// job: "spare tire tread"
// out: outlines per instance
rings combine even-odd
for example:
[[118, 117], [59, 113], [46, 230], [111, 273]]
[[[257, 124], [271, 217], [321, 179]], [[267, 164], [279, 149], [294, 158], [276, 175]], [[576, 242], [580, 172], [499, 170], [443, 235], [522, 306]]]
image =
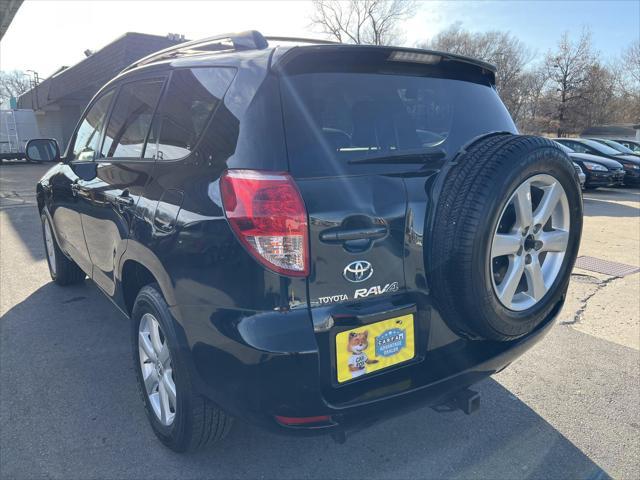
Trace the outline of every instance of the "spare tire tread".
[[[434, 236], [432, 244], [432, 254], [431, 258], [434, 295], [438, 301], [438, 305], [447, 323], [453, 323], [454, 330], [466, 337], [474, 339], [480, 337], [471, 331], [466, 323], [457, 321], [456, 306], [456, 301], [442, 282], [435, 280], [445, 277], [445, 273], [450, 267], [450, 245], [455, 245], [459, 227], [458, 216], [454, 216], [451, 212], [460, 212], [461, 208], [466, 208], [465, 201], [471, 195], [460, 195], [460, 191], [469, 190], [478, 175], [482, 174], [483, 169], [476, 169], [474, 162], [486, 155], [492, 155], [514, 136], [507, 134], [501, 134], [484, 139], [469, 146], [465, 151], [458, 155], [457, 164], [449, 171], [444, 183], [440, 200], [436, 212], [433, 232], [440, 232], [438, 236], [441, 240]], [[455, 188], [461, 182], [461, 187]]]

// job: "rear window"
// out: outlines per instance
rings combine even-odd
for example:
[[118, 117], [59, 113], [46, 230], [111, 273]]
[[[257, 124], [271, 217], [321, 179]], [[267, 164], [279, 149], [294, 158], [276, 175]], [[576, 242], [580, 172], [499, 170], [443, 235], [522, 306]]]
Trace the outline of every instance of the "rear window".
[[372, 73], [303, 73], [282, 78], [283, 108], [291, 172], [298, 177], [320, 176], [363, 173], [412, 168], [421, 168], [404, 163], [366, 163], [367, 159], [389, 156], [397, 157], [425, 153], [442, 153], [443, 157], [453, 155], [466, 143], [476, 136], [493, 131], [515, 131], [515, 126], [494, 89], [489, 86], [466, 81], [441, 78]]

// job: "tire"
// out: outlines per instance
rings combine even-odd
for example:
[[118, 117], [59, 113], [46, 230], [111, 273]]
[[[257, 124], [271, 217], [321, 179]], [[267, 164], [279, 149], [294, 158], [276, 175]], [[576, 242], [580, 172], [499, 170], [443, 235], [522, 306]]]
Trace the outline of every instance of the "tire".
[[[132, 334], [133, 358], [140, 394], [143, 401], [146, 413], [155, 434], [164, 445], [177, 452], [193, 451], [220, 441], [229, 433], [233, 419], [208, 399], [198, 394], [194, 389], [183, 353], [178, 347], [179, 343], [176, 335], [175, 322], [157, 285], [153, 284], [142, 288], [135, 301], [132, 314]], [[148, 349], [153, 347], [152, 335], [141, 334], [141, 323], [149, 325], [150, 319], [156, 319], [159, 329], [159, 339], [163, 349], [168, 347], [169, 357], [161, 353], [156, 358], [164, 357], [163, 366], [153, 367], [154, 362], [150, 355], [144, 361], [145, 349], [140, 347], [140, 342], [145, 341]], [[158, 394], [158, 400], [155, 404], [145, 385], [143, 363], [147, 372], [152, 372], [155, 367], [156, 377], [164, 379], [161, 386], [159, 381], [157, 387], [151, 389]], [[167, 393], [167, 414], [162, 414], [163, 394], [162, 389]], [[171, 379], [174, 395], [169, 395], [166, 379]]]
[[[537, 137], [499, 134], [480, 139], [458, 155], [453, 165], [444, 177], [432, 222], [430, 247], [426, 257], [435, 302], [445, 322], [458, 334], [471, 339], [501, 341], [514, 340], [529, 333], [545, 320], [564, 297], [578, 250], [582, 227], [582, 204], [581, 191], [568, 157], [549, 140]], [[500, 256], [499, 239], [509, 237], [511, 253]], [[552, 211], [549, 221], [541, 225], [515, 228], [544, 218], [546, 210]], [[524, 207], [520, 216], [515, 212], [519, 205], [525, 205], [527, 196], [533, 213], [529, 221]], [[542, 209], [543, 200], [556, 206], [552, 209]], [[555, 221], [563, 224], [564, 229], [555, 229]], [[515, 285], [512, 296], [509, 287]]]
[[52, 280], [57, 284], [61, 286], [65, 286], [77, 284], [83, 282], [86, 276], [85, 272], [73, 261], [66, 256], [60, 248], [53, 233], [53, 228], [47, 215], [42, 211], [41, 216], [42, 231], [46, 257], [50, 275]]

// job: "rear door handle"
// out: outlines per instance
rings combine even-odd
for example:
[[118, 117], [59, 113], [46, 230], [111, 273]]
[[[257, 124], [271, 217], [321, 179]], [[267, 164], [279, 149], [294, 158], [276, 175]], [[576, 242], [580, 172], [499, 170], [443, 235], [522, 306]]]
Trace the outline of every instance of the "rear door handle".
[[388, 231], [386, 226], [374, 226], [376, 227], [344, 229], [346, 228], [330, 229], [325, 231], [320, 234], [320, 240], [326, 243], [342, 243], [357, 240], [376, 240], [385, 237]]
[[128, 196], [119, 196], [115, 197], [115, 199], [118, 204], [125, 206], [129, 206], [133, 205], [134, 201], [132, 197]]
[[79, 196], [84, 198], [88, 198], [90, 196], [86, 188], [83, 187], [83, 185], [76, 181], [77, 182], [73, 182], [70, 186], [71, 189], [71, 193], [73, 197], [77, 197]]
[[124, 190], [121, 194], [115, 197], [115, 202], [118, 204], [119, 208], [130, 206], [134, 205], [134, 199], [130, 195], [128, 190]]

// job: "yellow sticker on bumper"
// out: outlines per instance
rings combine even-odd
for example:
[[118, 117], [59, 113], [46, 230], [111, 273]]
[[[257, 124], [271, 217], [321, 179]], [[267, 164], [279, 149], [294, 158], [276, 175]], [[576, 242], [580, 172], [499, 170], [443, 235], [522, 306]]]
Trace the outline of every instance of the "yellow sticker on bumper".
[[339, 333], [336, 336], [336, 350], [337, 378], [340, 383], [404, 362], [413, 358], [415, 354], [414, 335], [414, 323], [412, 314], [408, 314]]

